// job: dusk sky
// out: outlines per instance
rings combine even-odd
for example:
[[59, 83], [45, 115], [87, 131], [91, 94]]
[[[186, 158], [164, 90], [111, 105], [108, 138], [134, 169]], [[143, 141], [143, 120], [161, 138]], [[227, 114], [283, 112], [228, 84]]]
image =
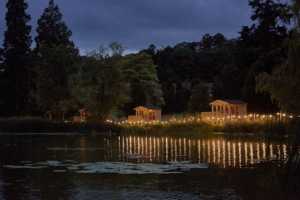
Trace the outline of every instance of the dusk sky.
[[[171, 45], [184, 41], [199, 41], [203, 34], [220, 32], [229, 38], [237, 36], [241, 26], [250, 24], [250, 9], [248, 5], [248, 0], [90, 0], [86, 1], [80, 0], [56, 0], [55, 2], [59, 4], [61, 10], [64, 15], [64, 19], [73, 33], [72, 38], [80, 49], [82, 53], [89, 50], [96, 48], [101, 44], [107, 44], [113, 41], [117, 41], [123, 44], [129, 51], [133, 51], [145, 48], [152, 43], [159, 47]], [[48, 4], [48, 0], [28, 0], [29, 6], [28, 13], [32, 16], [33, 34], [34, 35], [37, 19]], [[2, 44], [3, 42], [3, 33], [5, 29], [5, 5], [6, 1], [0, 0], [0, 38]]]

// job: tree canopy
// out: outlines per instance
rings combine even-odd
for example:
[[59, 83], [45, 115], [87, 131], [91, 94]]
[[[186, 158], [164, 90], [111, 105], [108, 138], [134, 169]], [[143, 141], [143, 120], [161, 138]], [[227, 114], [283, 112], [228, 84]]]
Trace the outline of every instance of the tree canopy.
[[36, 48], [38, 49], [43, 45], [50, 46], [55, 46], [62, 45], [66, 47], [71, 46], [69, 47], [73, 47], [74, 45], [70, 38], [72, 35], [72, 33], [67, 26], [63, 20], [63, 16], [58, 6], [54, 2], [54, 0], [50, 0], [48, 6], [44, 11], [40, 18], [38, 19], [37, 36], [35, 39], [36, 43]]
[[28, 96], [30, 88], [30, 73], [31, 69], [30, 62], [31, 51], [30, 47], [32, 42], [30, 34], [31, 30], [31, 27], [28, 22], [30, 21], [30, 15], [26, 12], [28, 5], [25, 0], [9, 0], [6, 5], [7, 9], [6, 16], [6, 26], [7, 28], [4, 35], [3, 53], [3, 57], [8, 89], [7, 87], [5, 90], [5, 95], [9, 96], [6, 102], [7, 113], [14, 114], [21, 114], [29, 110], [27, 106], [29, 98]]
[[8, 0], [7, 5], [6, 22], [7, 26], [3, 48], [0, 52], [0, 88], [7, 94], [0, 97], [1, 111], [8, 115], [19, 115], [23, 114], [42, 115], [50, 112], [62, 116], [72, 116], [81, 108], [88, 110], [92, 118], [103, 119], [113, 115], [124, 116], [132, 111], [134, 107], [139, 105], [161, 107], [164, 113], [170, 113], [197, 112], [206, 111], [208, 103], [211, 99], [239, 99], [248, 102], [250, 112], [275, 112], [281, 109], [290, 112], [299, 112], [297, 103], [299, 96], [297, 92], [299, 76], [298, 70], [299, 60], [299, 36], [300, 28], [299, 2], [295, 0], [291, 4], [273, 0], [248, 0], [252, 11], [251, 23], [242, 27], [237, 38], [226, 38], [222, 33], [204, 34], [198, 41], [190, 42], [181, 42], [173, 46], [159, 48], [152, 44], [136, 53], [126, 54], [125, 48], [119, 42], [114, 42], [107, 46], [101, 46], [97, 49], [81, 56], [72, 39], [72, 33], [63, 19], [63, 15], [54, 0], [50, 0], [47, 6], [38, 20], [37, 34], [35, 40], [35, 46], [32, 46], [30, 33], [31, 29], [29, 23], [30, 17], [26, 12], [28, 5], [24, 0]]

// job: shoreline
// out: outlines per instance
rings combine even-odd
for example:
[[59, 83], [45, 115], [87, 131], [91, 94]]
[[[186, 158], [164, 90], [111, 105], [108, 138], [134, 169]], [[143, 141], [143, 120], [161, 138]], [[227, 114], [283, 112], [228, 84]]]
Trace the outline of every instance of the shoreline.
[[178, 136], [193, 137], [217, 135], [240, 137], [247, 137], [280, 138], [285, 139], [290, 137], [291, 135], [289, 128], [289, 124], [285, 124], [279, 123], [275, 124], [261, 123], [234, 123], [221, 126], [213, 125], [203, 122], [174, 123], [170, 124], [157, 124], [138, 126], [126, 125], [128, 124], [119, 125], [111, 123], [103, 123], [99, 122], [89, 123], [75, 123], [55, 122], [39, 118], [29, 118], [19, 119], [16, 118], [12, 119], [0, 119], [0, 136], [25, 136], [29, 135], [34, 136], [41, 136], [45, 135], [52, 136], [91, 136], [95, 135], [106, 136], [132, 135], [147, 136]]

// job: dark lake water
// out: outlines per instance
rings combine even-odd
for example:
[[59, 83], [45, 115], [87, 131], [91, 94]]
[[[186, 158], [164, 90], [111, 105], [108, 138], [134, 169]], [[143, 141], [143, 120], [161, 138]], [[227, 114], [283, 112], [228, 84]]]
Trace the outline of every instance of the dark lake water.
[[222, 136], [217, 136], [201, 138], [129, 136], [112, 137], [94, 136], [0, 136], [0, 199], [129, 199], [191, 199], [286, 199], [279, 170], [281, 165], [285, 163], [288, 158], [289, 147], [285, 141], [268, 141], [260, 139], [234, 138], [226, 138]]

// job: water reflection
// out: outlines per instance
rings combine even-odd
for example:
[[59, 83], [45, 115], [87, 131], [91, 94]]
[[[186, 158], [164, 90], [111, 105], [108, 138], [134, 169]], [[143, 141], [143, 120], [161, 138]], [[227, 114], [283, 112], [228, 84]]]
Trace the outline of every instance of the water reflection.
[[[268, 165], [266, 169], [260, 167], [257, 171], [253, 168], [244, 170], [235, 169], [231, 170], [224, 170], [218, 168], [243, 168], [264, 160], [286, 160], [291, 148], [282, 142], [267, 141], [252, 139], [232, 139], [219, 136], [212, 138], [201, 138], [195, 139], [189, 138], [141, 136], [124, 136], [108, 138], [99, 136], [44, 137], [0, 137], [0, 199], [40, 199], [47, 197], [46, 199], [96, 199], [100, 197], [104, 199], [124, 199], [124, 194], [128, 195], [128, 199], [141, 199], [149, 197], [156, 192], [157, 196], [151, 199], [194, 199], [191, 197], [206, 199], [241, 199], [232, 197], [229, 195], [241, 196], [245, 199], [280, 199], [281, 185], [276, 182], [276, 177]], [[115, 175], [96, 173], [92, 175], [74, 173], [77, 169], [71, 169], [65, 166], [75, 166], [84, 163], [88, 166], [92, 166], [91, 170], [117, 170], [125, 168], [136, 171], [138, 167], [131, 163], [146, 163], [138, 166], [149, 166], [149, 163], [164, 164], [159, 166], [166, 170], [165, 163], [173, 167], [174, 163], [183, 166], [196, 164], [199, 168], [198, 163], [209, 164], [212, 168], [205, 167], [185, 174], [164, 174], [163, 178], [156, 175]], [[110, 166], [116, 161], [121, 162], [126, 162], [114, 167]], [[39, 166], [49, 166], [41, 169], [33, 168]], [[21, 167], [19, 168], [9, 168], [8, 165]], [[78, 170], [87, 169], [81, 166]], [[56, 165], [60, 162], [64, 165]], [[267, 188], [262, 189], [262, 185]], [[120, 195], [119, 198], [114, 195]]]
[[[249, 166], [264, 160], [279, 160], [283, 161], [287, 159], [287, 145], [278, 143], [268, 143], [261, 141], [247, 141], [231, 140], [223, 138], [217, 138], [213, 139], [209, 138], [197, 139], [182, 138], [162, 137], [119, 136], [116, 143], [107, 140], [105, 148], [106, 150], [106, 160], [116, 160], [126, 162], [152, 162], [159, 163], [168, 162], [191, 161], [195, 163], [207, 163], [213, 166], [221, 168], [239, 168]], [[117, 148], [113, 146], [117, 144]]]
[[189, 161], [193, 163], [206, 163], [212, 166], [220, 168], [237, 168], [248, 167], [261, 161], [274, 160], [278, 160], [283, 161], [287, 160], [290, 150], [287, 144], [278, 142], [269, 142], [261, 140], [249, 139], [231, 139], [220, 136], [212, 138], [202, 138], [196, 139], [188, 138], [141, 136], [122, 136], [110, 138], [100, 137], [88, 137], [82, 136], [73, 138], [67, 137], [58, 139], [54, 137], [52, 138], [22, 138], [14, 142], [18, 145], [8, 145], [10, 141], [3, 139], [0, 143], [0, 164], [14, 164], [23, 161], [29, 161], [36, 162], [50, 160], [56, 160], [60, 161], [67, 160], [72, 160], [80, 162], [88, 162], [111, 161], [126, 162], [159, 163]]

